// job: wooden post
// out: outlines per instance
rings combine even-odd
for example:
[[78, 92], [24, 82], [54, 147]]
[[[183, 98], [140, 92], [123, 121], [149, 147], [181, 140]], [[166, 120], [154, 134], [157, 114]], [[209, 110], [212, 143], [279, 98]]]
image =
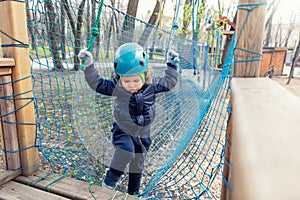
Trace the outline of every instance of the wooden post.
[[[229, 114], [229, 119], [228, 119], [226, 136], [227, 142], [225, 149], [225, 158], [228, 163], [231, 164], [231, 150], [230, 152], [231, 147], [232, 127], [232, 110], [231, 110]], [[227, 188], [227, 185], [224, 180], [222, 180], [221, 195], [220, 199], [223, 200], [231, 199], [230, 198], [230, 190], [231, 189]], [[224, 160], [223, 171], [223, 175], [229, 184], [230, 182], [230, 169], [227, 163]], [[230, 101], [230, 108], [232, 109], [232, 101]]]
[[0, 96], [7, 97], [7, 99], [0, 99], [0, 104], [2, 120], [5, 121], [2, 126], [3, 127], [2, 132], [3, 132], [2, 136], [4, 141], [6, 164], [8, 170], [15, 170], [20, 169], [21, 165], [20, 164], [19, 147], [17, 133], [16, 122], [14, 101], [12, 100], [13, 96], [13, 91], [12, 89], [11, 76], [9, 75], [5, 76], [0, 76]]
[[[19, 141], [20, 154], [21, 166], [23, 175], [27, 175], [31, 174], [37, 170], [39, 162], [37, 149], [35, 146], [36, 129], [34, 111], [34, 103], [30, 101], [33, 96], [32, 91], [32, 79], [30, 75], [30, 69], [29, 48], [14, 46], [3, 47], [3, 56], [6, 57], [14, 58], [15, 62], [15, 66], [12, 71], [13, 91], [16, 99], [15, 102], [16, 115], [17, 123], [17, 133]], [[14, 38], [28, 45], [28, 36], [26, 22], [26, 17], [25, 2], [17, 1], [7, 1], [0, 1], [0, 29], [13, 38]], [[7, 37], [2, 35], [2, 44], [17, 44], [19, 43]]]
[[[259, 0], [239, 0], [239, 6], [237, 18], [236, 41], [235, 59], [236, 63], [233, 76], [238, 77], [259, 77], [260, 73], [260, 68], [262, 55], [258, 55], [251, 52], [253, 52], [261, 54], [263, 45], [265, 17], [266, 13], [266, 5], [259, 5], [256, 8], [252, 7], [264, 1]], [[253, 11], [249, 13], [249, 11], [243, 9], [253, 9]], [[241, 61], [245, 61], [250, 60], [247, 62], [238, 62]], [[243, 5], [250, 5], [248, 6], [241, 6]], [[250, 16], [246, 19], [248, 14]]]
[[[239, 0], [239, 6], [237, 18], [236, 35], [235, 64], [233, 71], [233, 77], [259, 77], [260, 73], [260, 67], [262, 55], [264, 32], [264, 25], [266, 10], [266, 6], [258, 4], [264, 1], [252, 0]], [[232, 176], [235, 172], [233, 168], [231, 171], [225, 163], [224, 165], [224, 176], [232, 187], [234, 187], [232, 183]], [[225, 184], [223, 181], [222, 186], [221, 200], [231, 199], [232, 197], [231, 191], [227, 189]], [[228, 143], [232, 146], [232, 131], [232, 123], [234, 123], [231, 116], [227, 129], [227, 135]], [[225, 156], [226, 160], [232, 165], [231, 152], [226, 145]], [[248, 11], [253, 10], [250, 12]]]

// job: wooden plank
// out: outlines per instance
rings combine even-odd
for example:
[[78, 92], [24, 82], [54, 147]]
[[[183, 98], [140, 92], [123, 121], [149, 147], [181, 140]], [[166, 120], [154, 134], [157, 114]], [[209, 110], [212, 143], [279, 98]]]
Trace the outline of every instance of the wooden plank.
[[0, 76], [8, 75], [12, 74], [12, 70], [11, 67], [15, 66], [15, 63], [13, 58], [0, 58]]
[[7, 182], [15, 178], [21, 174], [21, 170], [11, 171], [12, 170], [7, 170], [2, 173], [0, 173], [0, 185], [2, 185]]
[[300, 198], [299, 182], [300, 178], [300, 158], [298, 154], [300, 151], [300, 147], [299, 143], [300, 139], [300, 98], [289, 91], [277, 83], [267, 78], [233, 78], [231, 85], [233, 107], [232, 138], [232, 150], [233, 200], [294, 200]]
[[13, 74], [12, 73], [12, 71], [11, 67], [4, 67], [6, 68], [2, 67], [0, 69], [0, 76], [9, 75]]
[[[39, 165], [38, 152], [37, 148], [35, 146], [35, 139], [36, 129], [34, 111], [34, 103], [33, 101], [26, 105], [31, 99], [33, 97], [32, 92], [32, 81], [30, 68], [29, 49], [22, 47], [3, 47], [3, 56], [15, 59], [15, 67], [12, 68], [12, 80], [15, 81], [13, 85], [13, 90], [14, 92], [20, 100], [15, 102], [15, 107], [17, 111], [16, 116], [19, 123], [17, 126], [19, 141], [19, 145], [20, 149], [25, 149], [20, 152], [21, 163], [24, 175], [28, 175], [37, 170]], [[25, 2], [17, 1], [0, 1], [0, 29], [12, 37], [28, 45], [28, 35], [27, 30]], [[7, 37], [2, 37], [2, 44], [16, 44], [17, 42]]]
[[222, 34], [225, 35], [233, 35], [234, 33], [234, 31], [222, 31]]
[[[4, 139], [2, 127], [2, 122], [0, 122], [0, 149], [1, 147], [0, 155], [0, 159], [2, 162], [2, 163], [0, 162], [0, 174], [3, 173], [3, 169], [4, 171], [6, 167], [6, 160], [4, 151], [1, 150], [5, 148], [4, 143]], [[1, 115], [1, 108], [0, 110], [0, 117]], [[0, 94], [1, 92], [1, 86], [0, 88]]]
[[93, 199], [90, 188], [93, 194], [96, 199], [109, 199], [113, 197], [116, 199], [120, 199], [137, 200], [138, 198], [133, 196], [124, 194], [116, 191], [111, 190], [95, 185], [91, 185], [88, 183], [67, 177], [62, 178], [60, 181], [61, 175], [55, 174], [51, 174], [47, 177], [47, 172], [40, 170], [30, 176], [20, 176], [15, 179], [17, 181], [24, 184], [33, 186], [40, 189], [50, 191], [55, 194], [60, 195], [72, 199]]
[[0, 76], [0, 96], [5, 97], [9, 99], [0, 99], [0, 104], [2, 119], [5, 122], [2, 122], [2, 129], [4, 142], [4, 146], [6, 161], [6, 165], [8, 170], [16, 170], [20, 168], [21, 167], [19, 151], [19, 147], [16, 122], [15, 111], [14, 100], [9, 98], [14, 98], [13, 97], [13, 92], [12, 88], [11, 77], [9, 76]]
[[30, 187], [14, 181], [11, 181], [1, 186], [0, 187], [0, 199], [5, 200], [39, 200], [43, 199], [48, 200], [67, 200], [68, 198], [63, 197], [44, 191]]
[[8, 66], [12, 67], [15, 66], [15, 60], [12, 58], [0, 58], [0, 68], [5, 67], [10, 67]]
[[[226, 161], [223, 166], [223, 175], [226, 181], [230, 184], [231, 184], [230, 168], [229, 166], [231, 162], [231, 157], [232, 135], [232, 102], [230, 99], [230, 109], [231, 109], [228, 114], [229, 116], [227, 127], [226, 137], [227, 141], [225, 148], [225, 151], [224, 158]], [[230, 190], [224, 180], [222, 180], [221, 192], [221, 196], [220, 199], [223, 200], [227, 200], [231, 199], [230, 196]]]

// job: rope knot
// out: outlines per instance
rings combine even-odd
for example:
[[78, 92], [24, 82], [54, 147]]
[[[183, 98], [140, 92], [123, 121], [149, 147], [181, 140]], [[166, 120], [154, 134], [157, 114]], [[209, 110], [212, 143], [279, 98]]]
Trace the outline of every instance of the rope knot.
[[95, 37], [97, 37], [99, 35], [98, 28], [94, 27], [91, 29], [91, 34]]
[[179, 27], [180, 26], [176, 23], [173, 23], [172, 28], [173, 30], [177, 30]]

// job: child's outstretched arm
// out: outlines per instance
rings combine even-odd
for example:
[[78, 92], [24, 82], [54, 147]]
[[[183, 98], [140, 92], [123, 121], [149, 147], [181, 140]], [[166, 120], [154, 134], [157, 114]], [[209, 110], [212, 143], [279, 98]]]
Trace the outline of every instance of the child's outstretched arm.
[[110, 79], [112, 80], [107, 79], [103, 79], [98, 73], [98, 71], [95, 67], [93, 61], [93, 56], [91, 52], [87, 51], [87, 49], [83, 49], [79, 52], [78, 57], [79, 59], [84, 66], [85, 68], [84, 70], [85, 78], [90, 88], [97, 92], [102, 94], [111, 96], [115, 87], [117, 84], [118, 80], [116, 78]]
[[154, 79], [153, 81], [156, 85], [156, 93], [168, 91], [174, 87], [176, 86], [178, 79], [178, 74], [177, 70], [179, 63], [179, 54], [176, 52], [172, 50], [169, 50], [167, 53], [167, 60], [166, 65], [167, 63], [167, 68], [165, 72], [165, 77], [159, 77]]

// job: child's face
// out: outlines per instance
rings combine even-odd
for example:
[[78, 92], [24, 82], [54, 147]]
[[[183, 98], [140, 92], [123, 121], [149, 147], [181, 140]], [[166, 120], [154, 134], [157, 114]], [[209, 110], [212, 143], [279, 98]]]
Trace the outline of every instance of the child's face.
[[141, 76], [139, 75], [136, 75], [132, 76], [122, 76], [121, 81], [122, 86], [126, 89], [125, 90], [131, 93], [134, 93], [138, 91], [142, 88], [143, 84], [143, 81]]

